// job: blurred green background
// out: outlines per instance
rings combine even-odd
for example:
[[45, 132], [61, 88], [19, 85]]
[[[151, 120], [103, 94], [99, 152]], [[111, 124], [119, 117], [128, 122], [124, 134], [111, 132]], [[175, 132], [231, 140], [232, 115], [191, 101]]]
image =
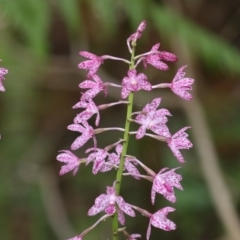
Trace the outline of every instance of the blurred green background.
[[[82, 166], [74, 178], [70, 172], [62, 177], [57, 176], [62, 164], [55, 160], [59, 150], [68, 149], [78, 134], [66, 129], [78, 111], [70, 109], [80, 98], [78, 84], [86, 78], [86, 72], [76, 66], [84, 59], [77, 53], [83, 49], [99, 55], [106, 54], [130, 59], [126, 44], [126, 38], [133, 32], [142, 20], [147, 20], [147, 27], [137, 46], [137, 53], [147, 52], [155, 43], [161, 42], [161, 51], [175, 52], [179, 59], [178, 63], [170, 63], [168, 72], [161, 72], [151, 67], [145, 70], [140, 66], [139, 71], [144, 71], [152, 83], [167, 82], [171, 81], [178, 67], [188, 64], [187, 76], [195, 78], [194, 93], [194, 101], [185, 102], [167, 90], [156, 90], [150, 93], [142, 92], [136, 94], [135, 109], [140, 109], [158, 95], [163, 97], [161, 107], [168, 108], [173, 115], [169, 120], [169, 128], [172, 133], [185, 126], [191, 125], [192, 129], [188, 131], [195, 147], [188, 151], [182, 151], [187, 161], [179, 171], [183, 176], [183, 192], [176, 190], [178, 200], [176, 204], [169, 203], [158, 194], [156, 204], [152, 206], [150, 200], [151, 183], [142, 180], [138, 181], [128, 177], [124, 177], [122, 195], [125, 200], [153, 212], [165, 206], [174, 206], [177, 211], [168, 215], [177, 225], [177, 231], [167, 232], [152, 227], [151, 239], [186, 240], [240, 240], [239, 230], [240, 190], [240, 122], [240, 2], [232, 0], [167, 0], [45, 0], [0, 0], [0, 52], [1, 66], [10, 69], [5, 82], [6, 92], [0, 94], [0, 130], [2, 137], [0, 144], [0, 238], [6, 240], [58, 240], [72, 237], [94, 223], [100, 217], [87, 217], [87, 212], [98, 195], [105, 191], [105, 186], [111, 186], [116, 172], [103, 173], [93, 176], [91, 172], [91, 166]], [[179, 167], [178, 163], [165, 144], [148, 138], [136, 142], [132, 136], [128, 154], [135, 155], [156, 172], [163, 167]], [[119, 83], [126, 74], [128, 66], [120, 62], [105, 61], [99, 72], [103, 80]], [[124, 126], [125, 105], [102, 111], [100, 127]], [[111, 238], [111, 220], [106, 220], [83, 239], [105, 240]], [[136, 219], [127, 217], [126, 226], [130, 233], [141, 233], [144, 238], [149, 220], [139, 215]], [[121, 137], [120, 133], [104, 133], [98, 136], [98, 147], [104, 147]], [[119, 90], [109, 89], [109, 95], [106, 99], [101, 93], [95, 98], [98, 104], [116, 101], [120, 98]], [[80, 157], [85, 157], [84, 151], [93, 144], [89, 142], [86, 146], [75, 152]], [[132, 124], [132, 129], [137, 129], [136, 125]], [[94, 118], [89, 122], [94, 123]]]

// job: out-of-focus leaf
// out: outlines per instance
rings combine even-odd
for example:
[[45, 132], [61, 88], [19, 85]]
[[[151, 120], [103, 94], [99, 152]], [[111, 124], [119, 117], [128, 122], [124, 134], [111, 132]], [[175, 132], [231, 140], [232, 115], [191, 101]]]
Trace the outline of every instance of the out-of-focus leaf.
[[47, 37], [49, 18], [49, 10], [47, 1], [43, 0], [42, 1], [22, 0], [14, 1], [2, 0], [0, 3], [1, 9], [5, 17], [8, 21], [9, 25], [15, 26], [19, 33], [22, 37], [24, 41], [26, 41], [33, 52], [39, 55], [46, 53], [47, 45]]
[[79, 31], [79, 26], [81, 25], [81, 21], [80, 12], [79, 2], [75, 0], [60, 0], [58, 1], [60, 10], [61, 11], [63, 15], [67, 25], [69, 29], [72, 33], [75, 33], [77, 31]]
[[148, 11], [148, 7], [151, 3], [151, 2], [143, 0], [137, 0], [139, 1], [133, 0], [124, 0], [124, 7], [126, 12], [127, 12], [134, 30], [139, 24], [139, 23], [146, 19], [148, 16], [149, 15], [147, 11]]
[[239, 51], [222, 40], [198, 26], [186, 20], [173, 11], [164, 7], [152, 4], [150, 17], [151, 16], [156, 28], [162, 36], [164, 36], [169, 39], [170, 38], [178, 37], [181, 36], [191, 49], [193, 51], [198, 55], [203, 58], [207, 65], [210, 67], [218, 68], [223, 70], [227, 70], [234, 73], [240, 74], [240, 55]]
[[100, 22], [104, 27], [104, 34], [107, 34], [108, 36], [116, 32], [117, 28], [116, 29], [117, 23], [116, 11], [117, 9], [116, 2], [111, 0], [102, 0], [100, 1], [90, 0], [86, 2], [91, 2], [91, 6], [95, 15], [96, 19], [100, 21]]

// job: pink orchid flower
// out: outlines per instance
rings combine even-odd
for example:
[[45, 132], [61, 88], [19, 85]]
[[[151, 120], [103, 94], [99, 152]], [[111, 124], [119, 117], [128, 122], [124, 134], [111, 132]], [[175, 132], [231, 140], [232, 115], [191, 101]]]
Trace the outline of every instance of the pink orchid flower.
[[77, 115], [74, 119], [74, 123], [80, 123], [84, 122], [88, 120], [95, 114], [97, 114], [96, 121], [95, 120], [95, 125], [97, 126], [99, 125], [100, 117], [99, 110], [97, 106], [95, 104], [92, 99], [90, 99], [86, 101], [81, 100], [76, 104], [73, 107], [74, 109], [79, 108], [85, 108], [87, 109]]
[[182, 180], [182, 176], [179, 174], [175, 173], [175, 169], [176, 170], [179, 168], [172, 169], [168, 171], [167, 172], [168, 168], [165, 168], [161, 170], [160, 169], [159, 173], [154, 176], [153, 181], [152, 189], [151, 194], [151, 200], [153, 205], [155, 201], [156, 192], [163, 195], [166, 199], [173, 203], [177, 202], [176, 201], [176, 198], [173, 187], [175, 187], [181, 190], [183, 190], [182, 185], [181, 187], [180, 181]]
[[193, 145], [190, 141], [188, 138], [187, 140], [188, 134], [184, 132], [191, 127], [185, 127], [181, 129], [170, 138], [167, 141], [167, 143], [174, 155], [180, 163], [184, 163], [185, 162], [183, 157], [179, 149], [188, 149], [192, 147]]
[[[143, 64], [146, 69], [147, 65], [148, 64], [149, 64], [156, 68], [160, 70], [167, 70], [169, 69], [167, 65], [162, 60], [168, 61], [171, 62], [177, 61], [177, 59], [176, 55], [171, 53], [162, 51], [158, 51], [158, 49], [160, 45], [160, 43], [156, 44], [155, 44], [152, 48], [149, 55], [147, 55], [141, 58], [141, 61], [143, 61]], [[152, 51], [152, 55], [151, 53]]]
[[137, 71], [134, 69], [132, 69], [128, 71], [128, 77], [124, 77], [122, 81], [122, 90], [121, 94], [122, 98], [126, 98], [130, 93], [130, 92], [134, 92], [138, 91], [142, 89], [147, 91], [151, 91], [152, 88], [150, 83], [147, 80], [146, 74], [140, 73], [137, 76]]
[[98, 197], [95, 200], [95, 204], [89, 209], [88, 214], [89, 216], [93, 216], [103, 211], [110, 215], [115, 214], [116, 210], [115, 204], [117, 204], [119, 209], [118, 210], [118, 220], [123, 226], [125, 222], [125, 218], [123, 212], [128, 215], [134, 217], [135, 217], [135, 213], [129, 204], [125, 202], [123, 198], [121, 196], [117, 196], [114, 187], [107, 187], [107, 194], [102, 194]]
[[104, 91], [106, 97], [107, 93], [107, 88], [104, 84], [101, 79], [98, 75], [94, 75], [91, 77], [93, 80], [94, 81], [90, 80], [86, 80], [79, 84], [79, 87], [85, 89], [89, 89], [82, 95], [81, 100], [86, 100], [84, 101], [91, 99], [95, 97], [99, 92]]
[[61, 162], [66, 163], [66, 165], [62, 166], [60, 171], [59, 174], [61, 176], [73, 170], [73, 175], [74, 177], [79, 169], [81, 161], [79, 158], [70, 151], [66, 150], [62, 150], [60, 154], [57, 156], [57, 160]]
[[166, 127], [166, 123], [168, 120], [166, 116], [171, 116], [170, 112], [166, 109], [161, 109], [157, 110], [158, 107], [161, 101], [161, 98], [156, 98], [150, 103], [145, 106], [140, 114], [136, 117], [135, 122], [141, 125], [137, 132], [136, 137], [138, 139], [142, 138], [145, 134], [147, 129], [151, 130], [155, 133], [162, 136], [166, 137], [170, 137], [171, 135], [167, 126]]
[[102, 56], [98, 56], [92, 53], [85, 51], [80, 51], [79, 53], [80, 55], [89, 59], [91, 60], [86, 60], [82, 62], [78, 65], [78, 68], [83, 69], [89, 71], [88, 76], [90, 78], [95, 75], [99, 68], [102, 63], [103, 63], [104, 59]]
[[109, 154], [106, 150], [98, 148], [91, 148], [86, 150], [86, 153], [88, 153], [92, 151], [94, 151], [93, 153], [89, 154], [86, 164], [90, 164], [88, 163], [93, 162], [93, 166], [92, 170], [93, 174], [97, 174], [103, 167], [104, 169], [105, 160], [106, 158]]
[[184, 66], [180, 68], [176, 74], [170, 86], [171, 90], [177, 95], [186, 100], [190, 100], [192, 99], [192, 95], [188, 92], [186, 91], [191, 90], [192, 90], [192, 86], [190, 86], [194, 83], [194, 79], [190, 78], [184, 78], [185, 74], [184, 69], [188, 66]]
[[168, 213], [171, 212], [175, 211], [175, 209], [171, 207], [166, 207], [157, 211], [156, 213], [152, 214], [151, 213], [149, 225], [147, 231], [146, 240], [149, 240], [151, 232], [151, 225], [157, 228], [159, 228], [165, 231], [169, 231], [177, 229], [176, 228], [176, 224], [167, 218]]
[[90, 138], [93, 138], [94, 143], [94, 147], [96, 147], [96, 143], [97, 144], [95, 135], [94, 130], [87, 122], [82, 122], [82, 125], [78, 124], [72, 124], [67, 127], [69, 130], [73, 131], [77, 131], [81, 133], [82, 133], [82, 135], [76, 138], [74, 142], [72, 143], [71, 148], [72, 150], [76, 150], [83, 146]]

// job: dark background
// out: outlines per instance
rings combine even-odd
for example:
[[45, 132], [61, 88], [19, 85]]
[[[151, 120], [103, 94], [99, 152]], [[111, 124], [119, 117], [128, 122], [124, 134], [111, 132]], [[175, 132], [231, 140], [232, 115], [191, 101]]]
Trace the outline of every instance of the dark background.
[[[23, 240], [64, 239], [72, 237], [94, 223], [100, 216], [88, 217], [87, 212], [98, 195], [105, 191], [105, 187], [112, 185], [115, 176], [115, 172], [92, 175], [90, 166], [82, 166], [75, 177], [70, 173], [61, 177], [57, 176], [62, 164], [55, 160], [59, 150], [68, 149], [78, 134], [66, 129], [78, 111], [70, 108], [78, 101], [80, 96], [78, 84], [86, 79], [86, 72], [76, 66], [84, 59], [77, 54], [84, 49], [100, 56], [106, 54], [129, 59], [129, 55], [126, 45], [126, 38], [133, 32], [142, 20], [147, 20], [147, 27], [138, 44], [137, 53], [147, 52], [156, 42], [161, 42], [160, 50], [174, 52], [179, 58], [178, 63], [169, 63], [170, 70], [164, 73], [151, 67], [143, 71], [142, 65], [139, 69], [145, 73], [151, 83], [170, 82], [179, 66], [188, 65], [187, 76], [195, 79], [193, 101], [184, 101], [168, 90], [156, 90], [150, 93], [142, 91], [136, 95], [135, 108], [139, 110], [156, 96], [163, 97], [161, 107], [168, 108], [173, 115], [169, 120], [169, 129], [173, 133], [185, 126], [193, 126], [188, 132], [195, 148], [182, 152], [187, 161], [179, 171], [183, 176], [183, 192], [176, 190], [177, 204], [171, 204], [158, 194], [156, 204], [152, 206], [150, 200], [151, 184], [143, 180], [137, 181], [129, 177], [125, 177], [121, 194], [125, 200], [153, 212], [165, 206], [174, 206], [177, 211], [168, 215], [177, 225], [177, 231], [167, 232], [153, 228], [151, 239], [186, 240], [240, 240], [239, 225], [240, 193], [239, 187], [240, 177], [239, 171], [240, 161], [240, 53], [240, 1], [228, 0], [174, 0], [163, 1], [151, 0], [100, 0], [0, 0], [0, 52], [1, 66], [10, 70], [4, 83], [7, 91], [0, 94], [0, 130], [2, 137], [0, 144], [0, 229], [1, 240]], [[132, 136], [129, 150], [129, 154], [135, 155], [156, 172], [163, 167], [175, 167], [180, 166], [165, 144], [148, 138], [137, 141]], [[105, 61], [99, 72], [103, 80], [120, 83], [127, 71], [127, 65], [114, 61]], [[102, 111], [100, 127], [124, 126], [126, 106], [118, 106]], [[126, 226], [129, 232], [141, 233], [144, 240], [149, 220], [137, 214], [137, 218], [127, 218]], [[103, 240], [111, 238], [111, 221], [109, 220], [97, 226], [85, 239]], [[121, 134], [104, 133], [98, 136], [98, 146], [103, 147], [115, 141]], [[120, 96], [120, 91], [109, 89], [108, 99], [101, 94], [95, 98], [97, 103], [117, 101]], [[85, 157], [84, 151], [92, 145], [91, 141], [75, 153], [80, 157]], [[136, 125], [132, 124], [132, 130], [137, 129]], [[94, 118], [89, 122], [94, 123]]]

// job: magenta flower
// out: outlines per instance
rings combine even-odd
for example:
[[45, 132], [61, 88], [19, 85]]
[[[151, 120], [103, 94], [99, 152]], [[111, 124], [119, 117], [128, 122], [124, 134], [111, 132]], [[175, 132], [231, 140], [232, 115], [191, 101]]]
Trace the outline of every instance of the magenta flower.
[[183, 157], [179, 149], [188, 149], [192, 147], [194, 145], [190, 142], [191, 141], [187, 139], [188, 135], [188, 134], [184, 132], [191, 127], [185, 127], [181, 129], [170, 138], [167, 141], [167, 143], [174, 155], [180, 163], [184, 163], [185, 162]]
[[154, 52], [153, 53], [145, 56], [140, 59], [142, 60], [145, 68], [147, 67], [147, 64], [149, 64], [156, 68], [160, 70], [166, 70], [170, 69], [166, 66], [168, 65], [161, 61], [163, 60], [172, 62], [177, 61], [177, 59], [176, 55], [168, 52], [157, 51], [160, 45], [159, 43], [153, 46], [150, 52]]
[[96, 121], [95, 120], [95, 125], [97, 126], [99, 125], [100, 117], [99, 110], [98, 108], [92, 100], [92, 99], [87, 100], [89, 101], [85, 101], [81, 100], [76, 104], [73, 107], [74, 109], [79, 108], [86, 108], [86, 110], [85, 110], [79, 114], [74, 118], [74, 123], [80, 123], [84, 122], [88, 120], [95, 114], [97, 114]]
[[103, 90], [105, 94], [106, 97], [107, 93], [107, 88], [102, 81], [99, 76], [95, 75], [94, 74], [91, 78], [95, 81], [87, 80], [86, 80], [79, 84], [79, 87], [84, 89], [89, 88], [89, 90], [88, 90], [82, 95], [81, 100], [85, 101], [93, 98], [100, 92]]
[[156, 192], [163, 195], [166, 199], [173, 203], [177, 202], [176, 201], [176, 197], [174, 193], [174, 188], [172, 187], [175, 187], [181, 190], [183, 190], [182, 185], [181, 187], [180, 181], [182, 180], [182, 176], [179, 174], [175, 173], [175, 170], [179, 168], [176, 168], [168, 171], [167, 172], [168, 168], [165, 168], [161, 170], [160, 169], [159, 173], [154, 176], [151, 194], [151, 200], [153, 205], [155, 201]]
[[4, 68], [0, 68], [0, 91], [4, 92], [5, 90], [5, 89], [3, 85], [2, 81], [5, 80], [4, 75], [8, 73], [8, 70]]
[[62, 150], [60, 154], [57, 157], [57, 159], [58, 161], [66, 163], [66, 165], [62, 166], [60, 171], [59, 174], [61, 176], [73, 170], [73, 175], [74, 177], [79, 169], [80, 165], [81, 162], [79, 158], [70, 151], [66, 150]]
[[172, 220], [167, 219], [167, 216], [169, 212], [171, 212], [175, 211], [175, 209], [171, 207], [165, 207], [165, 208], [158, 210], [156, 213], [152, 214], [151, 213], [149, 225], [147, 231], [146, 239], [149, 240], [151, 232], [151, 225], [152, 225], [157, 228], [163, 229], [164, 231], [168, 231], [175, 230], [176, 228], [176, 224], [171, 221]]
[[[136, 175], [140, 175], [140, 174], [138, 170], [134, 165], [135, 165], [139, 164], [132, 158], [126, 157], [125, 159], [124, 166], [124, 170], [126, 170], [136, 179], [141, 179]], [[115, 153], [113, 153], [109, 154], [108, 160], [109, 160], [108, 162], [114, 166], [116, 166], [118, 167], [120, 163], [120, 159], [123, 147], [121, 144], [119, 144], [116, 146], [116, 150], [117, 154]], [[109, 170], [111, 170], [110, 168]]]
[[190, 78], [184, 78], [185, 74], [184, 69], [188, 66], [184, 66], [180, 68], [176, 74], [171, 84], [170, 85], [171, 90], [177, 95], [186, 100], [190, 100], [192, 99], [192, 95], [188, 92], [186, 91], [191, 90], [192, 90], [192, 86], [190, 86], [194, 83], [194, 79]]
[[98, 56], [92, 53], [85, 51], [80, 51], [79, 53], [80, 55], [89, 59], [91, 60], [86, 60], [82, 62], [78, 65], [78, 68], [83, 69], [89, 71], [88, 76], [90, 78], [95, 75], [100, 66], [104, 61], [104, 58], [100, 56]]
[[87, 150], [86, 153], [88, 153], [92, 151], [94, 151], [93, 153], [89, 154], [86, 164], [90, 164], [88, 163], [93, 162], [93, 168], [92, 170], [93, 174], [97, 174], [101, 169], [105, 167], [105, 160], [106, 158], [109, 154], [106, 150], [98, 148], [91, 148]]
[[111, 215], [115, 213], [116, 209], [115, 204], [117, 204], [119, 208], [118, 211], [118, 219], [121, 224], [124, 225], [125, 221], [125, 216], [124, 218], [123, 212], [128, 215], [134, 217], [135, 217], [135, 213], [129, 204], [125, 202], [123, 198], [121, 196], [117, 196], [114, 187], [107, 187], [107, 194], [102, 194], [98, 197], [95, 200], [95, 204], [89, 209], [88, 213], [89, 217], [97, 214], [102, 211], [104, 211], [108, 214]]
[[71, 148], [72, 150], [76, 150], [81, 147], [91, 138], [93, 138], [94, 143], [94, 147], [96, 147], [96, 139], [95, 135], [94, 130], [87, 122], [82, 122], [82, 125], [76, 124], [72, 124], [67, 127], [69, 130], [73, 131], [77, 131], [81, 133], [82, 133], [82, 135], [75, 139], [76, 140], [72, 143]]
[[134, 92], [138, 91], [142, 89], [147, 91], [151, 91], [152, 87], [150, 83], [147, 80], [147, 78], [145, 74], [141, 73], [137, 75], [137, 71], [134, 69], [132, 69], [128, 71], [128, 77], [124, 77], [122, 81], [122, 90], [121, 94], [122, 98], [126, 98], [130, 93], [130, 92]]
[[161, 98], [155, 98], [151, 103], [146, 105], [143, 109], [141, 113], [136, 117], [135, 122], [141, 125], [137, 132], [136, 137], [138, 139], [142, 138], [145, 134], [147, 129], [151, 130], [155, 133], [162, 136], [166, 137], [170, 137], [171, 135], [167, 126], [166, 127], [166, 123], [168, 120], [166, 116], [171, 116], [170, 112], [166, 109], [162, 109], [156, 110], [161, 102]]

